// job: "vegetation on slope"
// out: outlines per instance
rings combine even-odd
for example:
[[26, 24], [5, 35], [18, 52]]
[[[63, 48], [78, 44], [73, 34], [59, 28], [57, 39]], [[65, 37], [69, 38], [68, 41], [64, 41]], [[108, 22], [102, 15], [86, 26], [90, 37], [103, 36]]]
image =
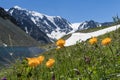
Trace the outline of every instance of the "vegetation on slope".
[[9, 12], [6, 12], [1, 6], [0, 9], [0, 46], [4, 46], [2, 45], [7, 46], [36, 46], [40, 44], [37, 42], [37, 41], [30, 37], [30, 35], [28, 35], [22, 30], [17, 26], [19, 26], [17, 21], [11, 16], [7, 13]]
[[6, 19], [4, 19], [0, 17], [0, 46], [4, 46], [2, 45], [5, 44], [9, 46], [35, 46], [40, 44], [32, 38], [23, 31], [16, 25], [11, 22], [10, 20]]
[[[94, 40], [93, 39], [93, 44], [91, 44], [91, 41], [81, 42], [82, 43], [77, 42], [77, 44], [73, 46], [68, 47], [59, 46], [63, 44], [64, 44], [64, 41], [60, 42], [60, 45], [57, 45], [62, 48], [53, 49], [46, 52], [42, 54], [40, 54], [40, 56], [44, 56], [44, 60], [43, 57], [41, 62], [41, 58], [39, 62], [38, 57], [33, 58], [29, 58], [31, 59], [31, 62], [25, 59], [22, 62], [17, 60], [15, 65], [14, 63], [12, 67], [7, 67], [1, 70], [0, 73], [0, 77], [5, 78], [9, 80], [120, 80], [120, 29], [117, 30], [98, 37]], [[101, 43], [103, 39], [107, 38], [107, 37], [111, 39], [112, 40], [106, 40], [105, 42], [106, 44]], [[47, 61], [51, 59], [52, 59], [52, 63], [50, 60], [49, 62]], [[49, 68], [48, 66], [49, 64]], [[46, 63], [47, 62], [49, 63]]]

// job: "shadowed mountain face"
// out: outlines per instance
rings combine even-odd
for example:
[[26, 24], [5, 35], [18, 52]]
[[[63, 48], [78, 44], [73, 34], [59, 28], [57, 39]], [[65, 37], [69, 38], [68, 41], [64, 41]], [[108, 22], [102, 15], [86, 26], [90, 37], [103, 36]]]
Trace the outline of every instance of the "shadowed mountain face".
[[5, 8], [0, 7], [0, 17], [2, 17], [4, 19], [8, 19], [15, 24], [18, 25], [16, 19], [9, 15], [10, 14], [3, 9]]
[[32, 38], [17, 26], [18, 25], [15, 19], [8, 14], [4, 9], [0, 7], [0, 46], [6, 45], [7, 47], [7, 45], [10, 46], [33, 46], [40, 45], [37, 41]]
[[[49, 38], [53, 39], [56, 39], [56, 36], [60, 34], [57, 33], [65, 33], [65, 34], [71, 31], [72, 29], [69, 22], [65, 19], [59, 16], [50, 16], [39, 13], [34, 11], [30, 11], [19, 7], [17, 6], [14, 7], [9, 9], [9, 11], [8, 11], [10, 15], [14, 17], [19, 23], [21, 29], [23, 29], [26, 33], [30, 35], [34, 38], [39, 41], [40, 40], [43, 38], [45, 40], [49, 42], [49, 40], [46, 36], [46, 34]], [[42, 36], [42, 38], [37, 36], [40, 36], [38, 35]]]
[[38, 28], [36, 24], [34, 24], [34, 23], [27, 14], [26, 11], [24, 11], [14, 8], [12, 8], [7, 12], [16, 19], [20, 28], [24, 31], [29, 35], [35, 39], [36, 40], [40, 42], [41, 43], [50, 43], [51, 42], [47, 35], [40, 29], [39, 30], [39, 26]]

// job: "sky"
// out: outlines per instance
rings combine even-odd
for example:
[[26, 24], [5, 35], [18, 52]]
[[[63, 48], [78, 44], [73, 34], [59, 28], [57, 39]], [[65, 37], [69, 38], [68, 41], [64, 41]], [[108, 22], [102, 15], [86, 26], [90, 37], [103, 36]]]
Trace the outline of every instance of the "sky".
[[8, 9], [12, 7], [17, 5], [17, 6], [30, 10], [35, 11], [51, 16], [60, 16], [64, 18], [70, 22], [73, 23], [81, 22], [86, 21], [93, 20], [97, 22], [109, 22], [114, 20], [111, 18], [117, 15], [119, 16], [120, 14], [120, 0], [0, 0], [0, 7], [4, 7], [2, 8]]

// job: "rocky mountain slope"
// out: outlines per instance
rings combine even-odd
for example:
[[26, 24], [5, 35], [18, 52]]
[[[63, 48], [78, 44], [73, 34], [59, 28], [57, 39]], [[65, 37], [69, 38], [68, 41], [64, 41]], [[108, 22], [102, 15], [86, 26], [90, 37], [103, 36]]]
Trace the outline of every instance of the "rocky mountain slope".
[[[26, 33], [30, 35], [34, 38], [39, 41], [40, 39], [44, 38], [45, 34], [50, 38], [53, 39], [57, 39], [61, 37], [62, 35], [61, 36], [58, 34], [63, 34], [63, 35], [71, 31], [72, 29], [69, 22], [65, 19], [59, 16], [50, 16], [43, 14], [33, 11], [31, 11], [21, 8], [17, 6], [16, 6], [14, 7], [13, 7], [8, 10], [9, 14], [15, 18], [19, 23], [21, 29], [23, 29]], [[44, 34], [44, 36], [41, 36], [43, 37], [39, 39], [38, 36], [42, 34]]]
[[0, 46], [35, 46], [40, 44], [28, 35], [22, 30], [17, 26], [17, 23], [15, 19], [7, 13], [4, 9], [0, 7]]

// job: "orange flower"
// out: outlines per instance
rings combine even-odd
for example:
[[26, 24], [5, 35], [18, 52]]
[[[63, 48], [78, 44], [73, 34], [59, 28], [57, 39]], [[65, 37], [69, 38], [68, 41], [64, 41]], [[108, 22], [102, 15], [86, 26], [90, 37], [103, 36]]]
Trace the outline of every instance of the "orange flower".
[[54, 59], [50, 59], [46, 62], [46, 66], [49, 68], [51, 68], [55, 62], [55, 60]]
[[28, 62], [28, 65], [31, 67], [37, 67], [39, 64], [39, 62], [37, 58], [27, 58]]
[[44, 60], [44, 56], [40, 56], [36, 59], [38, 59], [40, 65]]
[[90, 39], [89, 42], [91, 44], [93, 44], [97, 43], [97, 39], [98, 38], [94, 37]]
[[56, 45], [61, 48], [64, 47], [65, 41], [66, 40], [60, 39], [56, 42]]
[[108, 38], [103, 39], [101, 43], [103, 45], [107, 45], [111, 42], [111, 38], [110, 38], [106, 37]]

